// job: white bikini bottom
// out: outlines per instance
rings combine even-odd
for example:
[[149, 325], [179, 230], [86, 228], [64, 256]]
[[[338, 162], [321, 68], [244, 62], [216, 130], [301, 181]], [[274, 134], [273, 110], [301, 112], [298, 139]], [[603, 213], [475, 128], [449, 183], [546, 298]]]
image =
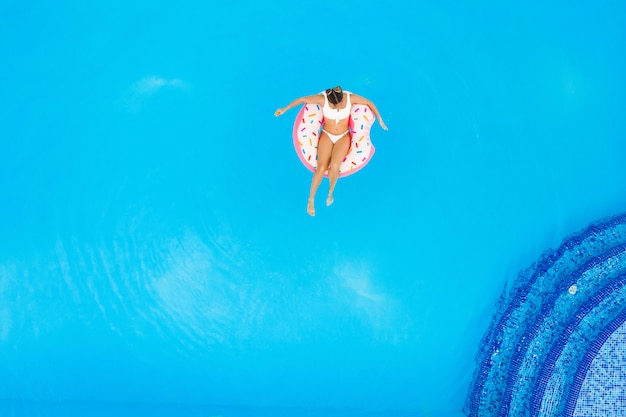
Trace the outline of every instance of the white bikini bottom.
[[329, 138], [334, 145], [336, 142], [350, 132], [347, 129], [344, 133], [337, 135], [331, 134], [325, 130], [321, 130], [325, 133], [326, 133]]

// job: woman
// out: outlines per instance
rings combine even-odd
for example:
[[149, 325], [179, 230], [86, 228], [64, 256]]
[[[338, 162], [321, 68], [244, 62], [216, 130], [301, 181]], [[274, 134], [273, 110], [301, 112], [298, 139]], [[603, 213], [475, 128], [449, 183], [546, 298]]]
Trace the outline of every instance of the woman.
[[322, 181], [323, 175], [327, 170], [330, 184], [326, 205], [330, 206], [334, 201], [333, 194], [338, 177], [341, 163], [349, 152], [351, 140], [349, 126], [350, 109], [353, 104], [367, 105], [377, 118], [382, 128], [388, 130], [376, 107], [370, 100], [347, 91], [343, 91], [339, 85], [320, 94], [302, 97], [297, 99], [285, 107], [276, 110], [275, 116], [279, 116], [295, 106], [306, 103], [320, 105], [323, 109], [324, 120], [317, 150], [317, 167], [313, 177], [308, 202], [307, 211], [309, 215], [314, 216], [315, 212], [314, 200], [317, 189]]

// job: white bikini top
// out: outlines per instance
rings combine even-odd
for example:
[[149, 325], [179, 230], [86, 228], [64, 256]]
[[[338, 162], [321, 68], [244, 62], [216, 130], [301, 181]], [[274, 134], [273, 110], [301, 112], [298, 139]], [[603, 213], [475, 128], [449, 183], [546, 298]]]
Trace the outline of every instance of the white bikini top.
[[334, 119], [338, 124], [340, 120], [347, 119], [350, 115], [351, 108], [350, 95], [351, 93], [347, 91], [343, 91], [347, 97], [347, 101], [345, 107], [340, 109], [334, 109], [330, 107], [327, 96], [325, 92], [320, 94], [324, 94], [325, 100], [323, 108], [323, 115], [325, 119], [330, 120]]

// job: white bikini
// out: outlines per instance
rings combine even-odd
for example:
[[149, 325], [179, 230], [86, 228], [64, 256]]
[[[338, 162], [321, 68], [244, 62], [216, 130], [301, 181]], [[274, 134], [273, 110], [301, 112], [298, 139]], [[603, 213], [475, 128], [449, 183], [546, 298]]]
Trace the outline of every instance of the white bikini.
[[[350, 97], [350, 93], [346, 91], [343, 92], [347, 95], [347, 101], [345, 107], [340, 109], [334, 109], [329, 106], [328, 98], [326, 93], [321, 93], [324, 94], [325, 100], [323, 108], [323, 115], [325, 120], [330, 120], [334, 119], [337, 124], [341, 120], [348, 118], [350, 115], [351, 106]], [[348, 133], [349, 133], [349, 129], [343, 133], [338, 135], [332, 134], [323, 129], [321, 130], [326, 133], [329, 138], [333, 144], [343, 137]]]

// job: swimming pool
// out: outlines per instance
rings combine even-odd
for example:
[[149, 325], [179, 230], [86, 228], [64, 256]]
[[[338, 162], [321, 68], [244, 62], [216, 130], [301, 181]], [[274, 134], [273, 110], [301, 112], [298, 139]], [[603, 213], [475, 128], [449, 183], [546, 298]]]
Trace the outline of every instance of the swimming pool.
[[[625, 205], [626, 61], [626, 7], [616, 0], [598, 5], [533, 2], [515, 5], [402, 2], [320, 2], [297, 6], [286, 1], [244, 2], [228, 5], [156, 2], [56, 3], [0, 4], [0, 53], [9, 58], [0, 67], [0, 205], [0, 396], [3, 415], [197, 415], [201, 416], [318, 415], [393, 415], [440, 416], [461, 414], [473, 379], [476, 357], [503, 290], [546, 251], [598, 220], [624, 212]], [[315, 219], [305, 215], [310, 173], [302, 167], [290, 143], [294, 112], [277, 119], [272, 112], [295, 98], [338, 84], [375, 101], [390, 130], [371, 129], [376, 155], [364, 170], [339, 182], [333, 207], [323, 207], [323, 185]]]

